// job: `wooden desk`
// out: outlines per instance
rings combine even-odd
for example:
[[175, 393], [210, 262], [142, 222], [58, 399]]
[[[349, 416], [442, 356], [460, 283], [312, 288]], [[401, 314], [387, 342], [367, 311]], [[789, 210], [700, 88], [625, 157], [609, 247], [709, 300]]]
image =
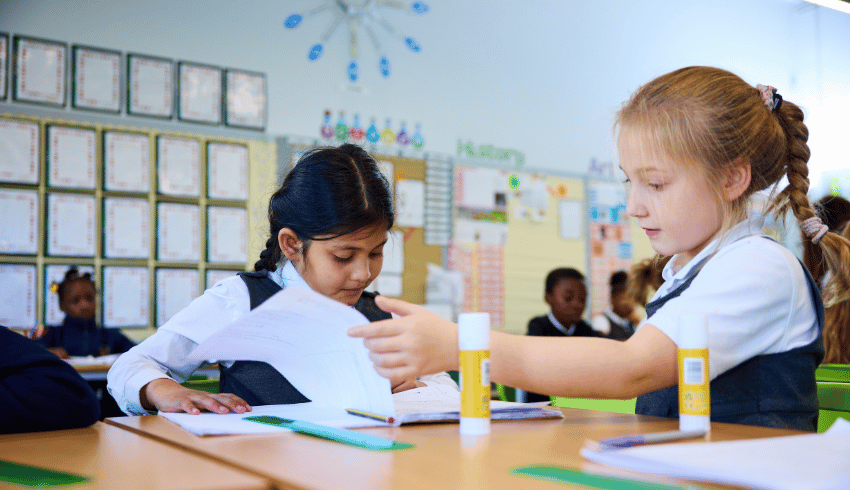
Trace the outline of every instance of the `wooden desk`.
[[[272, 489], [271, 483], [266, 479], [222, 465], [210, 459], [200, 457], [128, 431], [99, 422], [90, 428], [34, 433], [0, 435], [0, 460], [29, 465], [91, 477], [89, 482], [67, 486], [75, 490], [92, 489], [112, 490], [183, 489], [213, 490], [238, 489]], [[29, 487], [0, 482], [0, 488], [21, 490]]]
[[[106, 381], [108, 372], [111, 367], [111, 364], [71, 364], [75, 369], [84, 379], [94, 381]], [[219, 373], [218, 364], [197, 369], [194, 373], [194, 375], [204, 375], [211, 379], [218, 379]]]
[[[460, 438], [458, 424], [428, 424], [391, 428], [357, 429], [364, 432], [417, 445], [414, 449], [384, 452], [372, 451], [291, 433], [198, 437], [159, 416], [110, 418], [106, 422], [269, 478], [281, 488], [314, 489], [450, 489], [454, 488], [507, 489], [565, 489], [563, 485], [510, 474], [510, 468], [536, 464], [549, 464], [666, 483], [682, 482], [673, 479], [609, 468], [588, 461], [580, 456], [579, 450], [585, 440], [635, 433], [678, 429], [678, 421], [662, 418], [563, 408], [566, 419], [493, 422], [491, 435]], [[711, 440], [716, 441], [789, 435], [796, 431], [717, 423], [712, 425]], [[730, 488], [713, 484], [711, 488]]]

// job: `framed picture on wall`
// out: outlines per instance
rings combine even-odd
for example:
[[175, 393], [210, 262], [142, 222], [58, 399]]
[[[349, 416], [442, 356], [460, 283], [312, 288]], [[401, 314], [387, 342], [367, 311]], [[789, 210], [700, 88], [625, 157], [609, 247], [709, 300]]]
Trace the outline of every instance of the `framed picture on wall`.
[[6, 100], [8, 91], [7, 88], [7, 75], [9, 63], [8, 49], [9, 47], [9, 38], [7, 33], [0, 33], [0, 100]]
[[174, 88], [174, 79], [173, 62], [169, 59], [133, 54], [127, 54], [127, 110], [128, 114], [170, 119], [173, 114]]
[[120, 113], [121, 105], [121, 52], [75, 45], [72, 49], [73, 64], [72, 91], [72, 107], [77, 108], [97, 110], [113, 113]]
[[246, 145], [211, 142], [207, 142], [207, 174], [207, 193], [209, 198], [246, 200], [248, 196], [248, 150]]
[[47, 155], [48, 185], [52, 187], [59, 187], [83, 189], [95, 189], [96, 183], [96, 132], [92, 129], [49, 125], [47, 129]]
[[229, 126], [263, 130], [266, 123], [266, 79], [265, 74], [236, 70], [225, 70], [225, 124]]
[[22, 120], [0, 118], [0, 155], [4, 155], [0, 160], [0, 182], [6, 182], [32, 184], [39, 184], [39, 138], [40, 132], [38, 123]]
[[157, 140], [158, 189], [163, 194], [177, 196], [198, 197], [200, 192], [200, 161], [201, 149], [200, 142], [195, 139], [159, 136]]
[[15, 36], [14, 41], [13, 98], [17, 101], [30, 102], [62, 107], [65, 103], [67, 45], [59, 42], [19, 36]]
[[178, 118], [185, 121], [213, 124], [220, 124], [222, 119], [221, 109], [222, 73], [220, 69], [210, 66], [184, 62], [179, 62], [178, 67], [178, 81], [179, 91]]
[[150, 155], [150, 139], [148, 135], [135, 133], [114, 131], [103, 131], [104, 190], [134, 192], [148, 192], [150, 186], [149, 169]]
[[144, 267], [123, 267], [110, 266], [102, 268], [103, 327], [108, 328], [143, 327], [148, 326], [149, 320], [149, 300], [148, 269]]

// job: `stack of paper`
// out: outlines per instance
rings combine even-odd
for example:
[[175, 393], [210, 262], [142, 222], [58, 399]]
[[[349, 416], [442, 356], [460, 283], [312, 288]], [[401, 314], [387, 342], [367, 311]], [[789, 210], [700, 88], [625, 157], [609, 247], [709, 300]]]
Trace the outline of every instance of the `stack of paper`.
[[708, 481], [723, 484], [774, 490], [837, 490], [850, 488], [850, 422], [838, 418], [831, 428], [823, 434], [812, 434], [747, 440], [700, 443], [683, 443], [642, 446], [619, 450], [597, 451], [582, 449], [581, 454], [591, 460], [619, 467], [682, 478]]

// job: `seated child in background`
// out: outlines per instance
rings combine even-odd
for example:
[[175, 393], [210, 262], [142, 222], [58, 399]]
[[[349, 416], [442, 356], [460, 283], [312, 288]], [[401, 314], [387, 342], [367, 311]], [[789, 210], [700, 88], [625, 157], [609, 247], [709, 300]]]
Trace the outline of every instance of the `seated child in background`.
[[[822, 218], [823, 224], [827, 226], [830, 232], [840, 234], [844, 224], [850, 220], [850, 202], [841, 197], [828, 195], [822, 198], [814, 204], [814, 208], [818, 211], [818, 215]], [[812, 240], [801, 233], [803, 246], [803, 262], [821, 288], [829, 280], [829, 272], [824, 259], [824, 255], [819, 246], [812, 244]]]
[[628, 274], [624, 271], [617, 271], [612, 274], [609, 281], [610, 289], [610, 307], [600, 314], [594, 317], [591, 324], [592, 328], [610, 338], [617, 340], [624, 340], [630, 337], [634, 332], [635, 328], [641, 319], [636, 307], [626, 293]]
[[[346, 144], [336, 148], [317, 149], [304, 154], [270, 199], [268, 210], [270, 235], [253, 272], [240, 274], [220, 281], [163, 325], [153, 335], [118, 359], [108, 373], [108, 388], [125, 413], [141, 415], [156, 411], [198, 413], [203, 410], [221, 413], [251, 411], [251, 405], [302, 403], [310, 401], [280, 373], [267, 363], [247, 360], [221, 363], [220, 393], [214, 394], [187, 388], [180, 385], [204, 362], [187, 359], [187, 355], [202, 341], [237, 318], [244, 315], [284, 287], [307, 288], [353, 307], [371, 321], [392, 318], [375, 305], [373, 293], [363, 292], [381, 272], [383, 261], [383, 249], [394, 222], [394, 214], [391, 191], [376, 162], [367, 152], [355, 145]], [[422, 377], [390, 378], [393, 393], [431, 384], [446, 384], [458, 387], [446, 372]]]
[[[551, 271], [546, 278], [544, 299], [551, 309], [547, 314], [532, 318], [528, 324], [528, 336], [579, 337], [597, 337], [602, 336], [581, 318], [586, 307], [587, 291], [584, 281], [584, 275], [574, 268], [559, 268]], [[550, 396], [533, 393], [527, 393], [526, 402], [532, 402], [549, 400]]]
[[68, 429], [90, 426], [99, 420], [100, 412], [97, 398], [86, 382], [74, 368], [31, 340], [0, 325], [0, 434]]
[[38, 329], [33, 336], [36, 341], [61, 358], [66, 359], [72, 356], [99, 356], [125, 352], [136, 345], [117, 329], [99, 328], [95, 320], [97, 304], [97, 292], [90, 273], [79, 274], [77, 267], [71, 267], [66, 273], [64, 279], [58, 284], [57, 292], [60, 310], [66, 315], [61, 326]]
[[[74, 356], [99, 356], [124, 353], [136, 345], [116, 328], [102, 328], [97, 325], [95, 319], [97, 304], [97, 291], [90, 273], [79, 274], [77, 267], [71, 267], [57, 286], [57, 292], [60, 310], [66, 315], [61, 326], [37, 329], [33, 336], [34, 340], [64, 360]], [[113, 398], [108, 394], [106, 381], [101, 380], [89, 380], [89, 386], [93, 389], [100, 404], [101, 418], [124, 415]]]

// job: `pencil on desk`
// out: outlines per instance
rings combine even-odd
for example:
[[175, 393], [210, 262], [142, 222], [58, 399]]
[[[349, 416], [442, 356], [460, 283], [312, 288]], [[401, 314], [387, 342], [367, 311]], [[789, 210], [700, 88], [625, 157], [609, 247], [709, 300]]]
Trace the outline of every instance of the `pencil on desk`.
[[393, 424], [395, 420], [394, 417], [388, 417], [375, 414], [359, 410], [353, 409], [346, 409], [347, 413], [358, 416], [381, 421], [391, 424]]
[[701, 430], [687, 431], [673, 430], [675, 431], [628, 435], [602, 439], [598, 442], [589, 440], [584, 444], [586, 448], [596, 451], [602, 451], [649, 444], [674, 441], [705, 436], [706, 432]]

